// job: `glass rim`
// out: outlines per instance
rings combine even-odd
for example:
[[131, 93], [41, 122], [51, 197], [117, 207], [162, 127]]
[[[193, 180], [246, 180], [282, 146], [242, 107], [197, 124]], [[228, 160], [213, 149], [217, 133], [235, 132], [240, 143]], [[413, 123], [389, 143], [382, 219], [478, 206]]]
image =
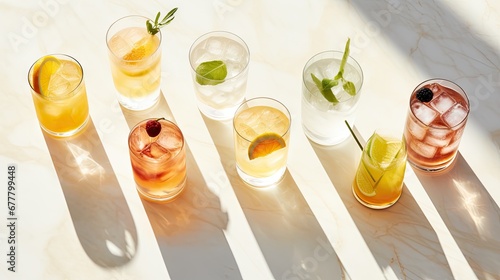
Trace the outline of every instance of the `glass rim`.
[[[195, 47], [198, 46], [204, 37], [209, 37], [208, 35], [224, 34], [229, 35], [234, 37], [239, 41], [235, 41], [240, 44], [244, 47], [248, 54], [248, 58], [243, 69], [234, 76], [224, 79], [224, 81], [231, 80], [235, 79], [241, 75], [246, 72], [249, 67], [250, 61], [250, 50], [246, 42], [239, 36], [229, 31], [221, 30], [216, 30], [214, 31], [210, 31], [203, 34], [196, 38], [191, 45], [188, 53], [189, 59], [190, 68], [192, 69], [192, 73], [196, 74], [196, 76], [199, 76], [197, 72], [196, 73], [196, 68], [192, 59], [191, 54]], [[205, 79], [211, 81], [220, 81], [218, 80], [214, 80], [203, 77]], [[233, 40], [235, 38], [229, 38]]]
[[373, 141], [373, 137], [376, 132], [379, 136], [385, 136], [395, 140], [399, 141], [403, 144], [402, 145], [401, 149], [405, 152], [403, 156], [398, 155], [398, 159], [397, 157], [396, 160], [391, 161], [391, 163], [386, 167], [382, 169], [385, 171], [394, 168], [394, 167], [407, 159], [407, 145], [403, 134], [400, 138], [396, 137], [396, 134], [391, 130], [380, 129], [376, 129], [372, 135], [370, 137], [366, 143], [362, 153], [363, 153], [363, 157], [366, 156], [370, 163], [371, 164], [380, 169], [377, 162], [369, 155], [369, 151], [366, 148], [371, 141]]
[[141, 158], [139, 159], [151, 163], [169, 162], [174, 160], [180, 155], [182, 150], [184, 150], [185, 146], [185, 139], [184, 135], [182, 131], [176, 123], [170, 120], [166, 119], [151, 118], [147, 118], [140, 121], [136, 124], [134, 125], [130, 131], [127, 139], [127, 143], [129, 150], [129, 151], [134, 157], [138, 158], [138, 153], [132, 150], [130, 144], [130, 139], [133, 132], [143, 124], [150, 120], [158, 120], [159, 123], [160, 122], [164, 121], [173, 125], [174, 128], [180, 133], [182, 142], [181, 148], [180, 148], [178, 153], [171, 157], [166, 160], [158, 160], [146, 157]]
[[[53, 53], [45, 55], [38, 58], [30, 67], [28, 71], [28, 82], [33, 93], [37, 94], [41, 98], [45, 100], [53, 101], [57, 101], [66, 99], [77, 94], [79, 89], [84, 83], [84, 71], [82, 66], [80, 62], [73, 57], [69, 55], [61, 53]], [[82, 74], [80, 80], [77, 85], [66, 93], [61, 95], [51, 96], [46, 96], [39, 93], [34, 89], [32, 77], [34, 68], [37, 63], [43, 59], [49, 56], [53, 56], [59, 59], [63, 57], [71, 61], [75, 62], [80, 69]]]
[[290, 132], [291, 128], [291, 124], [292, 120], [291, 115], [287, 107], [281, 102], [273, 98], [269, 97], [255, 97], [244, 101], [236, 110], [233, 119], [233, 129], [241, 139], [243, 139], [248, 142], [251, 142], [255, 139], [248, 139], [242, 135], [241, 134], [238, 130], [235, 125], [235, 121], [234, 121], [236, 117], [242, 108], [250, 102], [252, 101], [259, 100], [266, 100], [277, 103], [277, 104], [283, 108], [285, 110], [281, 110], [277, 108], [274, 108], [281, 111], [288, 117], [289, 123], [287, 128], [285, 132], [279, 136], [284, 137]]
[[[470, 102], [467, 94], [461, 86], [454, 82], [448, 79], [444, 78], [432, 78], [425, 80], [417, 85], [412, 92], [409, 102], [409, 111], [414, 118], [419, 124], [431, 129], [438, 130], [447, 130], [451, 129], [453, 130], [463, 125], [467, 120], [470, 113]], [[448, 127], [437, 126], [427, 125], [418, 118], [414, 113], [411, 107], [412, 103], [412, 99], [413, 95], [417, 92], [417, 90], [428, 84], [433, 82], [443, 85], [438, 82], [446, 82], [456, 86], [459, 90], [452, 89], [463, 97], [467, 104], [467, 113], [464, 118], [464, 119], [454, 126]]]
[[[146, 21], [151, 20], [152, 21], [153, 20], [145, 16], [139, 15], [128, 15], [115, 20], [108, 28], [106, 34], [106, 44], [108, 51], [112, 54], [114, 58], [120, 60], [124, 59], [122, 57], [118, 57], [111, 49], [109, 43], [110, 39], [118, 32], [122, 30], [123, 30], [123, 28], [111, 35], [110, 34], [111, 29], [118, 23], [125, 20], [133, 18], [138, 18], [136, 19], [142, 18], [144, 20], [144, 28], [146, 28]], [[127, 62], [136, 62], [143, 61], [153, 56], [154, 55], [161, 49], [162, 37], [161, 29], [159, 29], [157, 34], [153, 35], [150, 36], [157, 36], [159, 39], [159, 43], [155, 51], [148, 56], [141, 59], [133, 60], [127, 60]]]
[[[303, 68], [302, 75], [302, 82], [303, 86], [307, 89], [310, 94], [312, 91], [307, 85], [305, 82], [304, 75], [305, 77], [306, 70], [310, 65], [312, 60], [319, 56], [327, 54], [339, 54], [341, 59], [344, 53], [344, 51], [334, 50], [327, 50], [319, 52], [318, 52], [308, 59]], [[354, 62], [354, 66], [355, 68], [359, 68], [359, 72], [361, 80], [359, 86], [355, 95], [351, 96], [347, 99], [338, 102], [340, 103], [338, 104], [343, 103], [349, 101], [358, 96], [361, 91], [364, 81], [364, 75], [363, 70], [361, 66], [355, 58], [350, 55], [349, 55], [347, 60], [347, 64], [350, 60]]]

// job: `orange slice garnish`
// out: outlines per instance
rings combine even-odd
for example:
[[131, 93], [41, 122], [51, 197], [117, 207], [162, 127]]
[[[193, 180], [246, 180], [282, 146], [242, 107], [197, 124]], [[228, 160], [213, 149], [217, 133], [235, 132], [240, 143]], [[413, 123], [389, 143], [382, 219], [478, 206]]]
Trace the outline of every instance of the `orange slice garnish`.
[[260, 135], [255, 138], [251, 143], [248, 149], [248, 155], [250, 160], [257, 158], [266, 156], [282, 148], [286, 147], [286, 144], [283, 138], [279, 134], [272, 132], [268, 132]]
[[53, 75], [57, 72], [61, 65], [61, 63], [56, 57], [52, 56], [45, 56], [34, 65], [33, 76], [33, 87], [36, 92], [45, 96], [49, 96], [49, 86], [52, 75]]

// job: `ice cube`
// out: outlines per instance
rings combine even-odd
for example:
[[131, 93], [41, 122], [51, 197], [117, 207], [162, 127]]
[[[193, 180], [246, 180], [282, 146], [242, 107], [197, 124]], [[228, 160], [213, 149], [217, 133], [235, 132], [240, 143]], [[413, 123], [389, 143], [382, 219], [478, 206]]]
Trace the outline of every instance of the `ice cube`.
[[183, 146], [182, 135], [179, 131], [173, 129], [169, 129], [165, 126], [162, 127], [162, 131], [156, 140], [156, 143], [165, 149], [169, 151], [174, 154], [178, 153], [178, 152], [182, 147]]
[[158, 143], [154, 142], [144, 148], [141, 153], [142, 155], [155, 159], [160, 159], [164, 160], [168, 159], [171, 155], [171, 153], [167, 150], [162, 147], [158, 144]]
[[412, 120], [409, 120], [407, 124], [407, 128], [408, 130], [416, 139], [421, 140], [425, 137], [427, 130], [426, 128], [420, 125]]
[[460, 141], [458, 140], [456, 140], [452, 142], [447, 146], [442, 148], [440, 152], [442, 154], [446, 154], [450, 153], [454, 151], [458, 148]]
[[220, 37], [209, 37], [205, 42], [204, 49], [209, 53], [216, 56], [220, 57], [223, 51], [223, 45]]
[[419, 141], [412, 141], [410, 144], [410, 148], [418, 154], [426, 158], [432, 158], [435, 154], [437, 150], [437, 148], [426, 144]]
[[451, 131], [446, 127], [443, 126], [443, 128], [430, 128], [428, 131], [429, 134], [438, 139], [444, 139], [448, 137], [449, 135], [453, 133], [453, 131]]
[[147, 32], [145, 28], [131, 27], [130, 28], [126, 28], [120, 31], [113, 36], [108, 43], [110, 48], [114, 54], [118, 57], [122, 57], [131, 52], [134, 47], [136, 43], [150, 36]]
[[437, 117], [438, 113], [438, 112], [427, 106], [421, 102], [416, 102], [411, 105], [412, 111], [419, 120], [425, 124], [428, 125]]
[[139, 152], [143, 150], [150, 142], [150, 137], [147, 133], [146, 128], [141, 126], [132, 132], [132, 134], [130, 137], [130, 147], [137, 152]]
[[456, 126], [462, 122], [466, 117], [468, 113], [467, 109], [462, 105], [459, 103], [457, 103], [449, 110], [442, 115], [443, 120], [448, 126], [452, 128]]
[[430, 135], [429, 135], [425, 138], [424, 142], [433, 146], [438, 147], [442, 147], [447, 146], [451, 139], [451, 137], [447, 138], [437, 138], [433, 137]]
[[443, 93], [433, 98], [433, 99], [430, 103], [432, 107], [438, 111], [438, 112], [443, 113], [449, 110], [456, 102], [453, 98], [446, 93]]

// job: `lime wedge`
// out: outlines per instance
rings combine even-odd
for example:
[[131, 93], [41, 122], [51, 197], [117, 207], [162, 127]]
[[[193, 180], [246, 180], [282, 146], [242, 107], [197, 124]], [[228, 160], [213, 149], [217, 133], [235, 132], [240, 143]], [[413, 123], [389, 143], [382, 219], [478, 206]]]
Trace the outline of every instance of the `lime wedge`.
[[371, 140], [367, 151], [370, 158], [383, 169], [387, 168], [397, 157], [402, 149], [403, 145], [402, 141], [390, 138], [385, 138], [375, 132]]
[[357, 171], [355, 180], [359, 191], [364, 195], [368, 197], [371, 197], [376, 195], [375, 188], [376, 181], [375, 183], [371, 178], [368, 170], [363, 162], [362, 161], [358, 171]]

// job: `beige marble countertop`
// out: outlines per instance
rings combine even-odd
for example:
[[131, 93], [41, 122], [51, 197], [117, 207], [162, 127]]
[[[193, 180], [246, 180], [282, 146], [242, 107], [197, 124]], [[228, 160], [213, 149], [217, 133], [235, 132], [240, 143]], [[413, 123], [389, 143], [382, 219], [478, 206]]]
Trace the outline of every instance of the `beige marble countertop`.
[[[31, 1], [3, 0], [0, 4], [0, 84], [0, 165], [2, 185], [0, 191], [0, 279], [396, 279], [500, 279], [500, 26], [500, 2], [488, 0], [469, 1], [333, 0], [301, 1], [202, 0], [190, 1], [43, 0]], [[330, 148], [313, 145], [304, 135], [300, 122], [301, 72], [306, 61], [317, 52], [331, 49], [342, 50], [347, 37], [351, 38], [351, 54], [362, 66], [365, 78], [355, 127], [365, 139], [381, 124], [403, 128], [410, 93], [417, 84], [428, 78], [441, 77], [455, 81], [465, 89], [471, 101], [471, 112], [454, 167], [445, 174], [435, 175], [417, 173], [408, 165], [402, 199], [391, 208], [381, 211], [366, 209], [353, 198], [350, 187], [361, 153], [352, 139]], [[233, 159], [231, 123], [208, 120], [197, 109], [189, 70], [188, 51], [193, 41], [202, 34], [214, 30], [227, 30], [239, 35], [247, 42], [251, 53], [247, 97], [266, 96], [280, 100], [289, 108], [292, 118], [290, 153], [285, 179], [275, 190], [263, 191], [248, 188], [237, 177]], [[118, 105], [109, 67], [105, 39], [106, 30], [113, 21], [125, 15], [138, 14], [153, 17], [157, 11], [166, 11], [175, 6], [179, 7], [175, 21], [163, 30], [162, 95], [159, 105], [145, 112], [127, 112]], [[127, 151], [127, 136], [131, 126], [141, 119], [159, 115], [174, 119], [185, 134], [188, 146], [188, 182], [186, 191], [180, 198], [166, 205], [156, 205], [141, 200], [136, 192]], [[48, 53], [66, 53], [78, 59], [84, 67], [92, 123], [83, 134], [73, 139], [55, 140], [43, 134], [38, 124], [27, 81], [27, 70], [37, 58]], [[16, 226], [13, 233], [9, 227], [7, 197], [7, 167], [16, 164]], [[15, 238], [15, 273], [9, 270], [10, 236]]]

